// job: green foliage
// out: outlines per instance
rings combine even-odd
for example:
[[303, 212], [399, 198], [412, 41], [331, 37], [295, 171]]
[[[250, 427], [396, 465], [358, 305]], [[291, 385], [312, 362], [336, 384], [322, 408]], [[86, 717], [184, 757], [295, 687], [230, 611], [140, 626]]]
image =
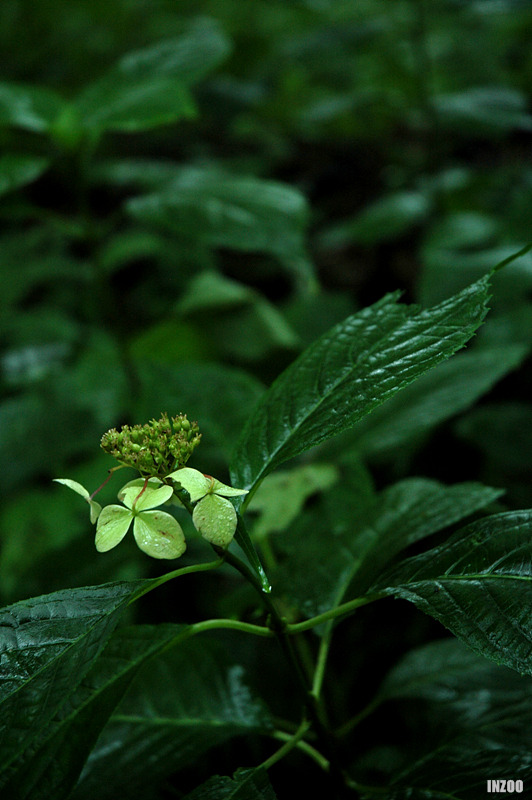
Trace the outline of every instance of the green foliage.
[[530, 366], [532, 315], [530, 112], [532, 10], [527, 0], [293, 0], [183, 0], [178, 3], [4, 0], [0, 5], [0, 42], [4, 66], [0, 88], [0, 456], [3, 465], [0, 495], [0, 794], [3, 800], [102, 799], [272, 800], [299, 795], [376, 800], [482, 800], [488, 779], [530, 780], [532, 524]]

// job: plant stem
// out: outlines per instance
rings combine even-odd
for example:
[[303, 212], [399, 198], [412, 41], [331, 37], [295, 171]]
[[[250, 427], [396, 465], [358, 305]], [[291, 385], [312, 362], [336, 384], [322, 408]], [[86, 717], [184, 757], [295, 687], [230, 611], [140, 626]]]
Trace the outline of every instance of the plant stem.
[[297, 634], [313, 628], [325, 622], [345, 616], [351, 613], [360, 607], [385, 597], [385, 594], [376, 594], [360, 597], [348, 602], [333, 608], [326, 612], [299, 623], [295, 623], [286, 625], [287, 634]]
[[[319, 751], [303, 739], [298, 738], [298, 739], [295, 743], [295, 747], [303, 752], [310, 757], [325, 771], [329, 771], [329, 763]], [[276, 731], [273, 733], [273, 737], [282, 741], [291, 742], [296, 734], [289, 735], [281, 731]], [[308, 722], [304, 721], [302, 725], [306, 724], [308, 730]]]
[[250, 570], [248, 566], [228, 550], [224, 551], [213, 545], [214, 550], [222, 556], [225, 554], [226, 561], [239, 571], [258, 593], [269, 614], [269, 627], [276, 636], [283, 653], [291, 671], [302, 700], [322, 749], [324, 755], [328, 762], [330, 776], [338, 788], [345, 791], [346, 785], [345, 776], [338, 761], [336, 753], [336, 746], [333, 735], [328, 726], [324, 710], [318, 699], [313, 693], [303, 666], [289, 634], [294, 632], [294, 626], [288, 626], [285, 619], [281, 617], [270, 595], [264, 591], [256, 574]]
[[276, 738], [283, 739], [284, 743], [281, 747], [260, 765], [263, 769], [267, 770], [280, 760], [295, 747], [296, 747], [308, 730], [310, 726], [309, 720], [303, 720], [296, 732], [292, 736], [280, 735], [276, 735]]
[[223, 565], [224, 559], [220, 558], [215, 561], [193, 565], [175, 570], [153, 579], [147, 581], [145, 585], [130, 599], [130, 604], [136, 600], [170, 580], [189, 574], [211, 570], [218, 568]]
[[324, 678], [327, 660], [332, 638], [333, 629], [333, 624], [332, 620], [329, 620], [326, 631], [321, 640], [318, 652], [318, 656], [313, 679], [312, 692], [317, 699], [319, 699]]

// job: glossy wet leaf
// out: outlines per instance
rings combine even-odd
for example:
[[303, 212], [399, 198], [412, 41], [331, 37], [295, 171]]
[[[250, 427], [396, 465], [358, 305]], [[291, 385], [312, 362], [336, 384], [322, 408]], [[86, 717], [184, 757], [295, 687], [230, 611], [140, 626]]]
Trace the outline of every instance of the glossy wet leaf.
[[397, 392], [462, 347], [481, 324], [487, 311], [489, 280], [487, 276], [442, 304], [424, 311], [398, 304], [396, 295], [389, 295], [374, 305], [349, 317], [318, 340], [278, 377], [248, 422], [237, 444], [232, 461], [232, 477], [234, 485], [251, 488], [276, 466], [354, 425], [360, 419]]
[[266, 771], [259, 768], [254, 770], [250, 769], [236, 771], [233, 778], [226, 776], [214, 776], [190, 793], [185, 796], [184, 800], [275, 800], [277, 796], [272, 787]]
[[422, 554], [408, 559], [378, 579], [372, 589], [413, 602], [416, 606], [439, 621], [476, 651], [500, 664], [504, 664], [521, 673], [532, 674], [532, 624], [529, 610], [532, 599], [532, 559], [530, 545], [532, 530], [532, 511], [516, 511], [494, 515], [472, 523], [459, 531], [445, 543]]
[[147, 626], [138, 625], [119, 629], [113, 634], [103, 651], [72, 694], [66, 698], [60, 712], [42, 732], [35, 745], [22, 754], [0, 780], [0, 787], [5, 797], [15, 796], [20, 800], [61, 800], [68, 797], [78, 779], [84, 763], [106, 722], [141, 666], [160, 651], [188, 635], [188, 626], [169, 625]]
[[0, 675], [0, 774], [29, 747], [50, 722], [68, 697], [82, 681], [110, 637], [124, 610], [142, 589], [145, 581], [111, 583], [100, 586], [64, 590], [17, 603], [0, 611], [0, 648], [2, 655]]
[[433, 428], [447, 419], [465, 410], [505, 375], [519, 365], [526, 354], [527, 348], [519, 344], [503, 347], [499, 346], [480, 348], [458, 354], [450, 360], [439, 365], [361, 421], [353, 431], [353, 441], [358, 451], [370, 456], [396, 455], [399, 449], [407, 443], [423, 437]]
[[228, 649], [221, 644], [201, 638], [181, 643], [153, 661], [143, 670], [111, 719], [87, 764], [79, 786], [73, 795], [73, 800], [92, 800], [96, 793], [102, 800], [114, 800], [118, 793], [125, 798], [135, 798], [165, 777], [193, 765], [208, 750], [236, 736], [270, 732], [272, 724], [267, 711], [248, 687], [243, 667], [237, 664]]

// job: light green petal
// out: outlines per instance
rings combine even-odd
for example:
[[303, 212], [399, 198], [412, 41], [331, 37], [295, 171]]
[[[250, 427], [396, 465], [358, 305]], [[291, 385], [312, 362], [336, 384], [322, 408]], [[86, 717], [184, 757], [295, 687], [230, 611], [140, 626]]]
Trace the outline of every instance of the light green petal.
[[92, 499], [87, 489], [79, 483], [70, 479], [54, 479], [54, 481], [66, 486], [84, 498], [90, 507], [90, 519], [92, 523], [96, 522], [101, 511], [101, 505]]
[[248, 490], [239, 489], [228, 486], [216, 479], [214, 479], [214, 483], [212, 489], [215, 494], [227, 497], [243, 495], [247, 494]]
[[195, 502], [208, 493], [211, 488], [213, 479], [208, 477], [199, 471], [188, 467], [184, 467], [167, 476], [175, 482], [180, 484], [190, 495], [191, 502]]
[[125, 536], [129, 528], [133, 516], [131, 511], [123, 506], [113, 505], [109, 505], [104, 507], [99, 516], [97, 525], [95, 542], [96, 548], [99, 552], [106, 552], [116, 546]]
[[92, 524], [96, 523], [100, 515], [102, 509], [101, 505], [92, 499], [89, 498], [88, 502], [90, 507], [90, 520]]
[[237, 516], [234, 508], [230, 501], [213, 494], [208, 494], [195, 506], [192, 517], [193, 522], [196, 528], [206, 540], [220, 547], [227, 547], [233, 539], [237, 524]]
[[186, 548], [185, 538], [181, 527], [177, 521], [168, 513], [158, 510], [154, 511], [145, 511], [135, 516], [133, 531], [136, 542], [139, 548], [149, 556], [160, 559], [172, 559], [177, 558], [185, 552]]
[[64, 485], [83, 497], [84, 499], [88, 501], [90, 497], [90, 493], [86, 488], [76, 481], [69, 479], [57, 479], [57, 478], [53, 481]]
[[134, 506], [136, 512], [157, 507], [161, 505], [169, 499], [173, 493], [173, 486], [164, 485], [158, 478], [150, 478], [146, 489], [142, 491], [145, 483], [144, 479], [140, 478], [129, 482], [119, 492], [118, 497], [130, 510]]

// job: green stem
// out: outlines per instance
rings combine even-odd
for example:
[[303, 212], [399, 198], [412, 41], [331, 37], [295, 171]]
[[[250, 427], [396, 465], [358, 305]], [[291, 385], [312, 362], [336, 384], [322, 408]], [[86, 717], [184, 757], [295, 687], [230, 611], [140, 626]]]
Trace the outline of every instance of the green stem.
[[[295, 744], [296, 747], [310, 757], [325, 771], [329, 771], [329, 763], [325, 757], [309, 743], [302, 739], [299, 739]], [[292, 741], [294, 734], [290, 735], [280, 731], [275, 731], [273, 734], [274, 738], [288, 742]], [[305, 722], [301, 724], [308, 724], [308, 723]]]
[[360, 597], [331, 609], [328, 611], [299, 623], [295, 623], [286, 625], [286, 630], [288, 634], [297, 634], [311, 629], [325, 622], [348, 615], [360, 607], [385, 597], [385, 594], [376, 594]]
[[224, 562], [224, 558], [220, 558], [215, 561], [193, 565], [175, 570], [151, 580], [147, 581], [145, 585], [129, 600], [130, 604], [146, 594], [162, 585], [170, 580], [186, 575], [194, 573], [207, 571], [219, 568]]
[[300, 725], [295, 734], [288, 736], [280, 733], [275, 737], [284, 740], [284, 744], [274, 753], [260, 765], [263, 769], [267, 770], [279, 761], [295, 747], [296, 747], [308, 730], [310, 726], [309, 720], [304, 720]]
[[313, 679], [312, 692], [316, 698], [320, 697], [323, 682], [324, 678], [327, 660], [332, 639], [333, 629], [334, 631], [333, 621], [329, 620], [326, 631], [321, 640], [318, 652], [318, 656]]
[[258, 576], [243, 562], [231, 552], [222, 550], [213, 545], [214, 550], [221, 555], [225, 552], [225, 560], [239, 571], [251, 584], [259, 594], [269, 614], [269, 627], [276, 636], [290, 669], [299, 692], [324, 754], [329, 764], [329, 772], [336, 785], [340, 788], [345, 788], [345, 777], [337, 758], [334, 738], [328, 726], [324, 710], [313, 692], [302, 663], [288, 633], [294, 633], [295, 626], [288, 626], [285, 619], [281, 617], [270, 595], [263, 590]]
[[198, 623], [194, 623], [189, 626], [192, 635], [212, 630], [223, 629], [230, 629], [263, 637], [273, 637], [273, 633], [270, 628], [249, 623], [242, 622], [237, 620], [220, 618], [210, 619]]

